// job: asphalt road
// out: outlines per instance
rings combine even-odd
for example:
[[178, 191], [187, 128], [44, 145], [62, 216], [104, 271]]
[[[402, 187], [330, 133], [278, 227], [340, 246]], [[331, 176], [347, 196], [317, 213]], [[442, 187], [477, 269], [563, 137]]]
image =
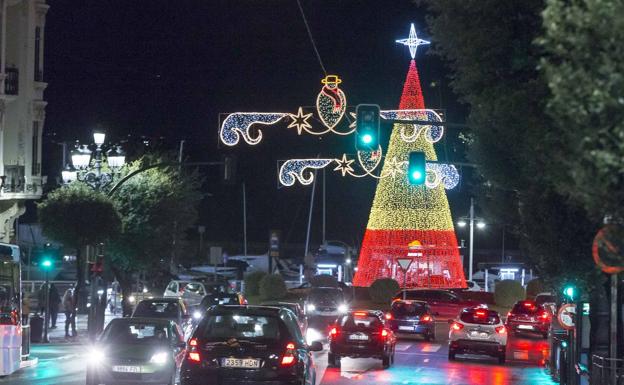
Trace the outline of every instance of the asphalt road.
[[[327, 351], [315, 353], [317, 369], [317, 384], [329, 385], [374, 384], [402, 385], [413, 384], [439, 385], [487, 384], [498, 385], [515, 384], [546, 385], [554, 384], [546, 373], [543, 365], [544, 359], [548, 354], [548, 342], [538, 337], [512, 337], [507, 348], [507, 364], [499, 365], [495, 359], [483, 356], [459, 355], [457, 361], [449, 362], [447, 358], [448, 349], [447, 344], [448, 325], [444, 323], [437, 323], [437, 342], [426, 342], [417, 338], [405, 340], [401, 339], [397, 346], [395, 364], [387, 370], [382, 369], [380, 361], [369, 359], [343, 359], [341, 369], [327, 368]], [[76, 385], [85, 383], [85, 346], [73, 344], [54, 344], [50, 345], [37, 345], [32, 348], [32, 355], [39, 357], [39, 364], [30, 368], [25, 368], [10, 376], [0, 379], [0, 384], [23, 385]]]

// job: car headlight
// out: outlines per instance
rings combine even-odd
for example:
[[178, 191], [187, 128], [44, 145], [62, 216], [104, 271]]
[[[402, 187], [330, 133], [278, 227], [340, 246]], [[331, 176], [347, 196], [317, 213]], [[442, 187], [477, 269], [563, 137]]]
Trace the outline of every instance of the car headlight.
[[338, 311], [341, 313], [347, 313], [348, 311], [348, 306], [345, 304], [340, 304], [338, 307]]
[[161, 365], [167, 363], [168, 359], [168, 354], [165, 352], [159, 352], [151, 356], [150, 362], [153, 363]]
[[128, 297], [128, 301], [131, 303], [134, 303], [136, 299], [135, 298], [133, 295], [131, 295]]
[[198, 320], [202, 318], [202, 312], [198, 311], [194, 311], [193, 314], [193, 318], [197, 320]]
[[315, 311], [316, 309], [315, 305], [313, 304], [308, 304], [307, 306], [307, 310], [310, 311]]
[[100, 348], [96, 347], [91, 347], [89, 350], [88, 359], [91, 364], [100, 364], [106, 361], [106, 354], [104, 350]]

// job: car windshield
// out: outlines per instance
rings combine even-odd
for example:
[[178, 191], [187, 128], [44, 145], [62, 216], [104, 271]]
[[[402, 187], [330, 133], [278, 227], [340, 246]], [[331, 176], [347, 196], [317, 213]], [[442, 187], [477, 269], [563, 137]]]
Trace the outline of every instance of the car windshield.
[[539, 307], [532, 303], [528, 302], [520, 302], [522, 303], [517, 303], [512, 309], [511, 313], [516, 314], [532, 315], [537, 313], [539, 309]]
[[170, 319], [177, 318], [179, 314], [179, 304], [175, 302], [155, 301], [141, 301], [137, 306], [133, 315], [135, 317], [161, 318]]
[[308, 296], [308, 301], [315, 302], [331, 302], [338, 303], [344, 301], [344, 297], [342, 292], [340, 289], [326, 288], [327, 289], [321, 288], [318, 288], [311, 290]]
[[492, 311], [482, 310], [478, 310], [476, 311], [463, 311], [460, 316], [460, 320], [466, 323], [472, 324], [487, 325], [494, 325], [500, 323], [500, 319], [498, 313]]
[[269, 316], [224, 314], [222, 315], [209, 315], [203, 320], [203, 324], [197, 328], [202, 332], [197, 335], [207, 341], [226, 341], [233, 338], [241, 340], [249, 340], [253, 341], [257, 340], [264, 341], [269, 340], [276, 341], [281, 339], [280, 322], [279, 318]]
[[382, 328], [383, 325], [378, 317], [367, 314], [361, 315], [353, 314], [346, 316], [342, 317], [340, 324], [341, 327], [346, 330], [358, 330], [365, 329], [367, 330], [374, 329], [376, 330]]
[[164, 344], [169, 342], [171, 336], [169, 335], [167, 326], [159, 323], [153, 323], [141, 321], [137, 322], [133, 322], [128, 319], [121, 322], [111, 322], [102, 334], [101, 341], [106, 343], [138, 345], [143, 344]]
[[219, 304], [224, 305], [240, 305], [238, 295], [234, 294], [229, 294], [221, 293], [216, 295], [211, 295], [205, 296], [202, 300], [201, 305], [206, 307]]
[[426, 313], [426, 308], [425, 304], [421, 303], [414, 303], [400, 302], [401, 301], [393, 303], [391, 310], [392, 314], [397, 317], [406, 316], [417, 316]]

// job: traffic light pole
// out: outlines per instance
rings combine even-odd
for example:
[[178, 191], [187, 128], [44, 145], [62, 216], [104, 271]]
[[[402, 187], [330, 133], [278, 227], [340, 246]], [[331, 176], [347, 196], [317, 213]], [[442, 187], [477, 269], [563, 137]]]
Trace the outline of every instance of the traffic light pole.
[[48, 270], [46, 267], [45, 272], [45, 308], [43, 338], [43, 343], [49, 343], [48, 332], [48, 325], [50, 318], [50, 287], [48, 274]]

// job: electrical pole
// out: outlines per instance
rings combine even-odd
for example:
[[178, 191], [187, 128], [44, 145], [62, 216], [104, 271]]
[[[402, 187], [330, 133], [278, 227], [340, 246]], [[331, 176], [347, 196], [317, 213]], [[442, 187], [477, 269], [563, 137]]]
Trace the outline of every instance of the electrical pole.
[[469, 270], [468, 272], [469, 278], [468, 278], [471, 282], [473, 278], [473, 264], [474, 242], [474, 199], [475, 198], [471, 197], [470, 202], [470, 211], [469, 216], [470, 214], [469, 222], [470, 220], [469, 240], [470, 244], [469, 249]]

